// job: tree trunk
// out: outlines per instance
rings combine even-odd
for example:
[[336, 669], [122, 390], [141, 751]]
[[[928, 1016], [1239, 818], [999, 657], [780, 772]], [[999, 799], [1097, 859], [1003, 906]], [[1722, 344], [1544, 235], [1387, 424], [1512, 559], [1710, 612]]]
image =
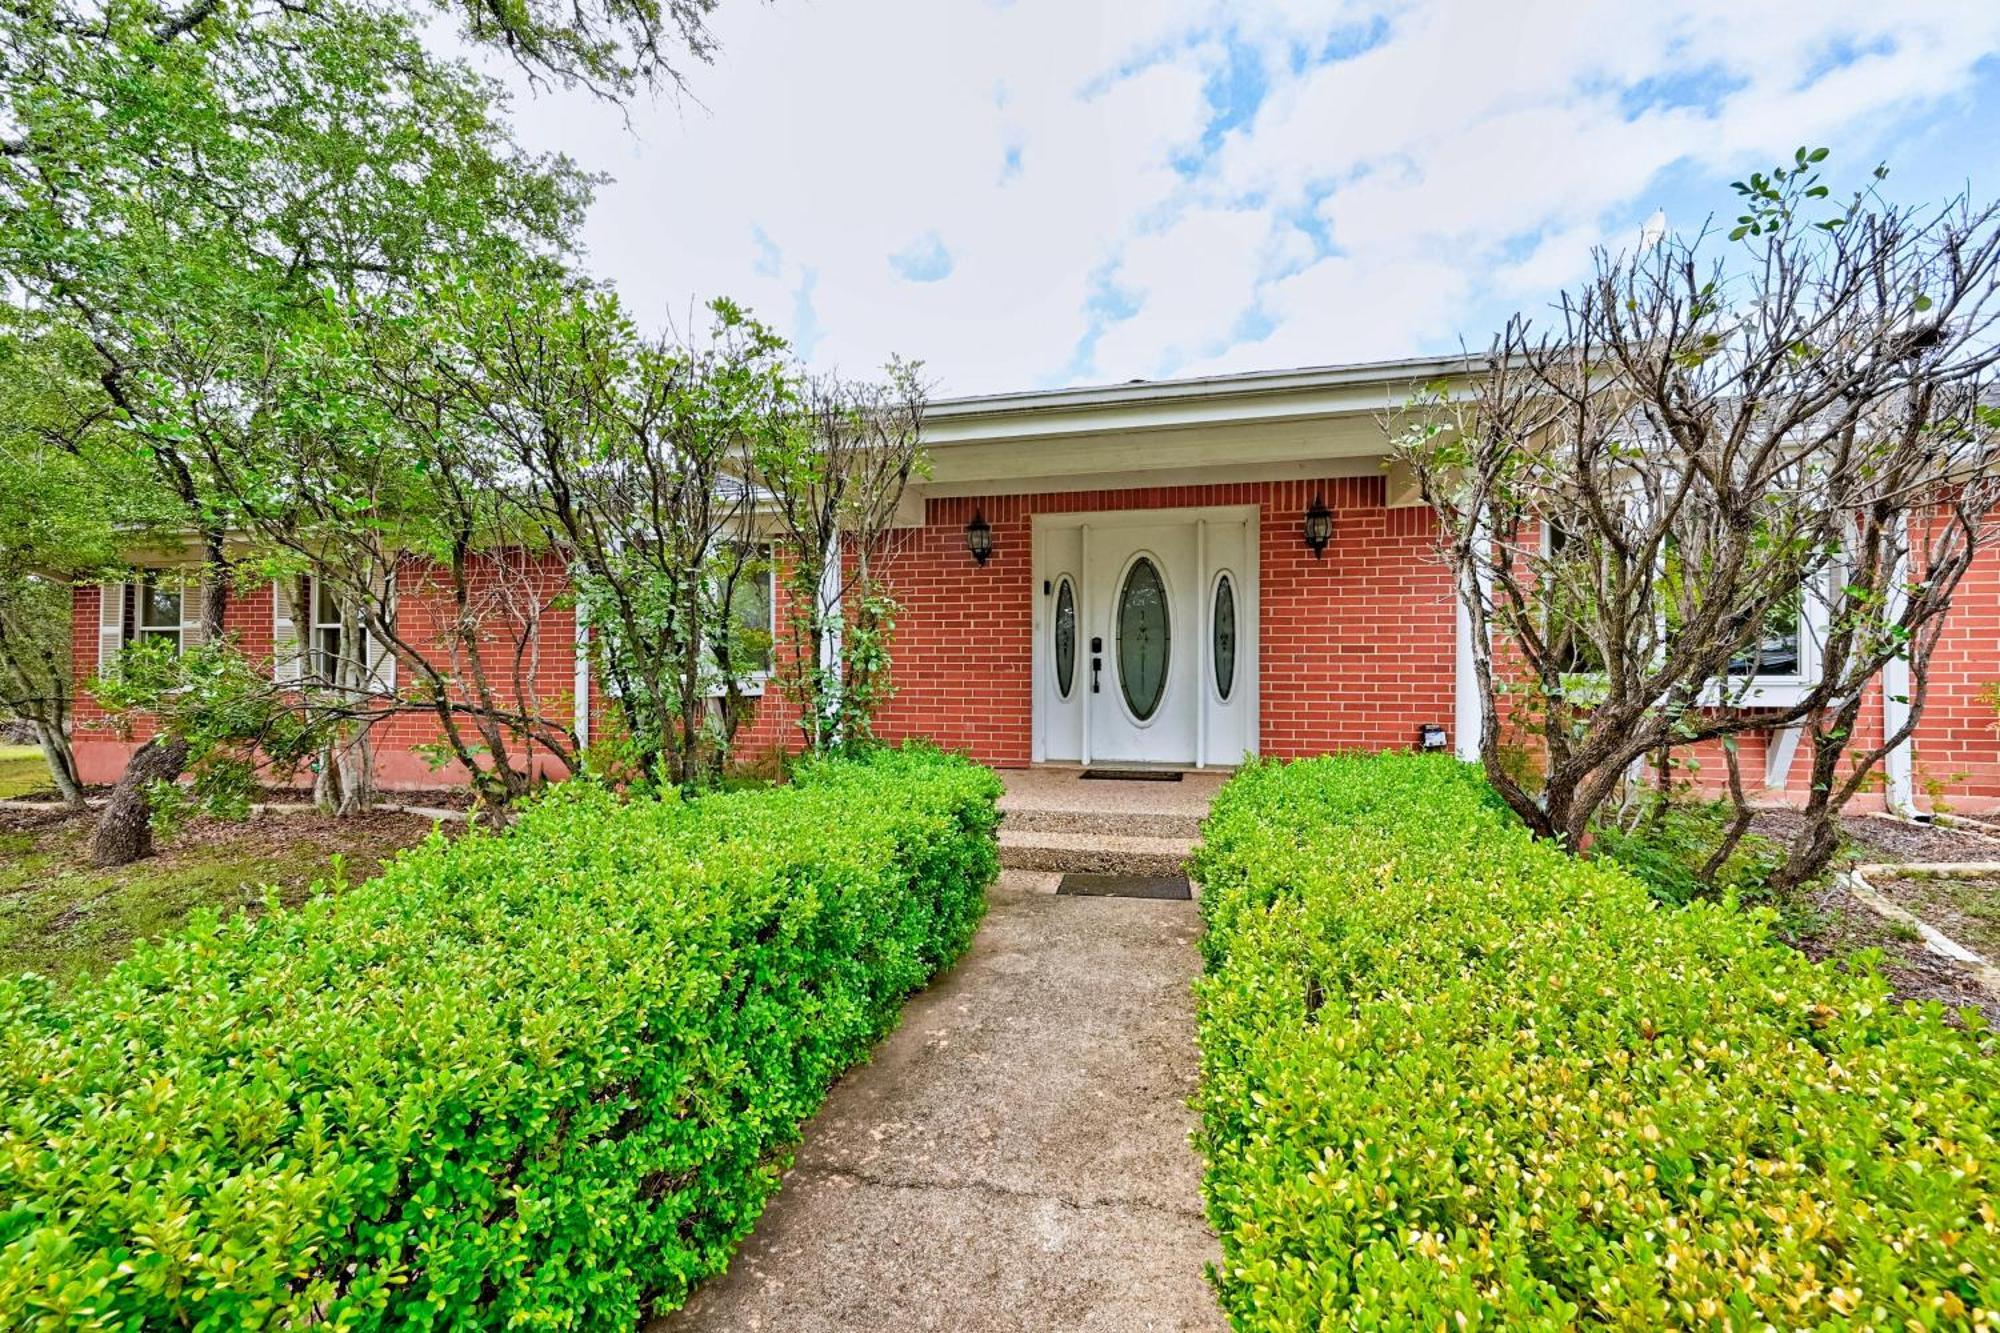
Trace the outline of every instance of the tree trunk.
[[35, 728], [41, 748], [50, 771], [51, 778], [64, 804], [69, 810], [80, 812], [86, 808], [85, 794], [77, 771], [73, 750], [68, 737], [60, 727], [36, 721]]
[[316, 809], [323, 815], [336, 815], [343, 798], [342, 772], [337, 761], [337, 741], [329, 740], [320, 746], [315, 769], [311, 800]]
[[365, 812], [373, 806], [375, 794], [372, 767], [372, 743], [364, 726], [353, 739], [337, 743], [335, 749], [335, 760], [340, 782], [340, 795], [335, 814], [345, 817]]
[[149, 788], [155, 782], [177, 780], [187, 761], [189, 747], [185, 738], [155, 738], [142, 745], [131, 757], [96, 825], [92, 839], [92, 861], [99, 867], [121, 866], [151, 855], [153, 850]]

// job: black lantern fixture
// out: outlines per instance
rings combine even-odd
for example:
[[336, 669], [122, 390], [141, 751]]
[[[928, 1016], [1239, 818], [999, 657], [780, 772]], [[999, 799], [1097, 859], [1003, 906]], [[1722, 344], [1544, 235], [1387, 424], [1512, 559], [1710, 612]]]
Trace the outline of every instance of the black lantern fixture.
[[1331, 539], [1333, 527], [1332, 515], [1323, 498], [1316, 496], [1305, 516], [1303, 530], [1305, 543], [1312, 551], [1316, 559], [1323, 559], [1324, 552]]
[[984, 566], [992, 554], [993, 546], [992, 528], [979, 511], [975, 511], [974, 516], [965, 528], [967, 548], [977, 564]]

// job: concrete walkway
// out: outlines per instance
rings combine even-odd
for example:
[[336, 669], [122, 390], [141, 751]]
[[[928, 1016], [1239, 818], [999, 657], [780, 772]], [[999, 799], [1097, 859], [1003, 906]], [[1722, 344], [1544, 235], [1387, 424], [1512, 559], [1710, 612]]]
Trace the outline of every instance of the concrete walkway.
[[1010, 870], [992, 893], [991, 910], [965, 960], [907, 1006], [900, 1028], [838, 1086], [807, 1131], [794, 1167], [725, 1275], [704, 1286], [685, 1309], [652, 1325], [655, 1332], [900, 1333], [905, 1330], [1135, 1331], [1225, 1329], [1203, 1270], [1218, 1255], [1200, 1212], [1198, 1161], [1188, 1141], [1195, 1065], [1189, 985], [1197, 970], [1195, 907], [1188, 902], [1054, 896], [1053, 877]]

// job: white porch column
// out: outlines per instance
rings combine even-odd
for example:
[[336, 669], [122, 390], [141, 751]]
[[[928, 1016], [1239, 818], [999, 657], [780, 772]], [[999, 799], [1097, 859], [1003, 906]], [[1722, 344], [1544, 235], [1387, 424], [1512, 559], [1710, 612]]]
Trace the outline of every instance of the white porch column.
[[[1910, 817], [1915, 814], [1912, 743], [1908, 739], [1891, 749], [1884, 757], [1885, 797], [1889, 812]], [[1910, 674], [1908, 659], [1899, 655], [1886, 663], [1881, 675], [1885, 740], [1908, 723]], [[1903, 613], [1907, 600], [1904, 587], [1908, 574], [1908, 553], [1905, 529], [1899, 525], [1894, 534], [1900, 545], [1892, 571], [1885, 610], [1892, 622]]]
[[[1478, 762], [1481, 752], [1483, 723], [1481, 703], [1473, 660], [1473, 623], [1471, 614], [1455, 582], [1453, 597], [1455, 615], [1454, 744], [1457, 757], [1468, 762]], [[1485, 537], [1475, 537], [1475, 552], [1483, 563], [1487, 549]]]
[[844, 622], [841, 613], [844, 580], [841, 565], [843, 553], [840, 538], [836, 535], [830, 542], [824, 561], [818, 594], [821, 611], [827, 619], [827, 633], [821, 645], [821, 666], [829, 671], [837, 670], [840, 658]]
[[574, 679], [573, 730], [579, 746], [588, 746], [590, 733], [590, 679], [589, 632], [587, 620], [582, 605], [577, 605], [574, 611]]

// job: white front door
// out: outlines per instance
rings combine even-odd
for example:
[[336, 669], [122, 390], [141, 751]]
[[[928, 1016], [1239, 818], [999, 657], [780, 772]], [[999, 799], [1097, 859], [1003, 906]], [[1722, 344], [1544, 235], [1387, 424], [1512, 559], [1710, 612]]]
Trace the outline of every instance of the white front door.
[[1177, 523], [1093, 531], [1084, 576], [1086, 617], [1083, 622], [1088, 689], [1091, 760], [1191, 765], [1195, 759], [1198, 664], [1194, 633], [1197, 571], [1193, 525]]
[[1235, 764], [1255, 748], [1254, 702], [1255, 612], [1254, 589], [1254, 512], [1231, 509], [1049, 517], [1036, 525], [1036, 755], [1037, 759], [1173, 765]]

